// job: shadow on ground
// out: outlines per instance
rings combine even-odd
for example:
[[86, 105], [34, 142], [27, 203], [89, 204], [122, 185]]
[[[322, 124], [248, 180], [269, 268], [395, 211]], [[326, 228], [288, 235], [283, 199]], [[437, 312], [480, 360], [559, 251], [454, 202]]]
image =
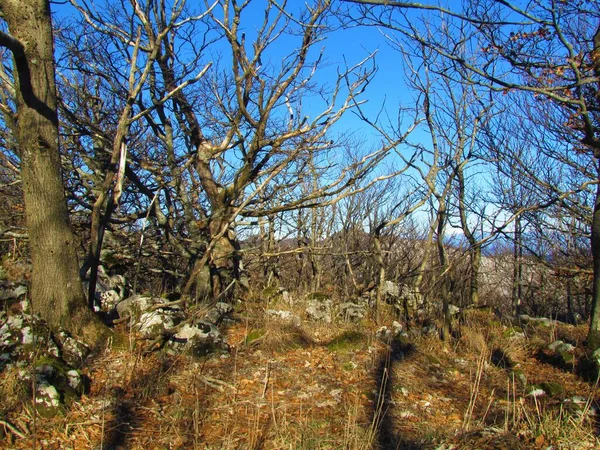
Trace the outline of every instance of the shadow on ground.
[[423, 449], [422, 445], [403, 436], [397, 431], [398, 427], [395, 423], [393, 411], [392, 390], [394, 383], [394, 372], [395, 366], [408, 356], [414, 352], [415, 348], [413, 344], [404, 343], [395, 339], [390, 342], [388, 350], [381, 355], [377, 365], [376, 378], [376, 383], [377, 393], [373, 401], [371, 409], [371, 422], [375, 428], [376, 440], [379, 450], [394, 450], [398, 449], [409, 450]]

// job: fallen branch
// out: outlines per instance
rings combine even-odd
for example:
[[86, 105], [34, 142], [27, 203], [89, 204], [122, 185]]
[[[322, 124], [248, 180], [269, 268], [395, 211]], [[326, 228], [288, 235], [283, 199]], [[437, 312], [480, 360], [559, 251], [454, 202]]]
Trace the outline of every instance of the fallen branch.
[[208, 386], [220, 392], [224, 392], [224, 391], [223, 387], [227, 387], [237, 393], [237, 389], [232, 385], [226, 382], [210, 377], [206, 376], [202, 376], [201, 381], [203, 382]]
[[0, 420], [0, 424], [17, 436], [22, 439], [26, 438], [27, 437], [14, 426], [8, 422], [3, 420]]

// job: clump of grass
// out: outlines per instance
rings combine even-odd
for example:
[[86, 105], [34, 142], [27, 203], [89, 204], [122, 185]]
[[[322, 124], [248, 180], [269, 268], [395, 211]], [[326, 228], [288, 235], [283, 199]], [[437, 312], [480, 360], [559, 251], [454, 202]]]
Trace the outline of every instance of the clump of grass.
[[365, 343], [367, 338], [365, 334], [361, 332], [353, 330], [348, 330], [339, 335], [334, 338], [327, 344], [327, 348], [331, 351], [338, 351], [336, 352], [355, 350], [362, 347]]
[[250, 344], [255, 345], [258, 341], [259, 340], [263, 338], [266, 332], [264, 329], [260, 328], [258, 329], [253, 329], [248, 332], [245, 337], [244, 342], [245, 346], [252, 345]]
[[3, 368], [3, 375], [0, 379], [0, 396], [3, 400], [0, 406], [0, 417], [4, 417], [9, 413], [18, 410], [29, 398], [27, 386], [19, 374], [19, 369], [14, 366]]
[[310, 334], [303, 328], [292, 324], [278, 323], [271, 323], [267, 332], [264, 340], [261, 344], [261, 348], [276, 352], [285, 352], [300, 348], [306, 348], [313, 345], [314, 341]]

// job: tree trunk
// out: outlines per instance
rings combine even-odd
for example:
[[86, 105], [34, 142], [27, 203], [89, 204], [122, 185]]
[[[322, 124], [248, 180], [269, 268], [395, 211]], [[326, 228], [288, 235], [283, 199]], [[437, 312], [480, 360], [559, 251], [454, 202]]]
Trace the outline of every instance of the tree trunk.
[[477, 245], [471, 249], [471, 263], [470, 286], [470, 296], [469, 300], [471, 305], [477, 306], [479, 303], [479, 275], [481, 263], [482, 254], [481, 245]]
[[437, 225], [436, 241], [440, 266], [441, 277], [440, 284], [440, 294], [442, 302], [443, 321], [441, 339], [447, 341], [450, 339], [452, 330], [451, 328], [450, 299], [449, 279], [448, 268], [449, 270], [446, 252], [443, 241], [446, 218], [446, 205], [445, 200], [440, 199], [439, 203]]
[[16, 78], [17, 136], [21, 160], [21, 172], [33, 270], [31, 282], [31, 296], [33, 309], [42, 316], [54, 330], [62, 326], [92, 345], [98, 345], [105, 336], [107, 330], [96, 316], [87, 308], [79, 273], [74, 240], [70, 227], [62, 177], [59, 144], [58, 124], [51, 20], [48, 0], [2, 0], [0, 8], [17, 45], [11, 48], [15, 59]]
[[[592, 220], [591, 235], [591, 246], [593, 261], [593, 280], [592, 303], [590, 315], [590, 325], [588, 334], [587, 345], [590, 350], [595, 350], [600, 348], [600, 183], [597, 186]], [[598, 166], [598, 159], [596, 162]]]
[[210, 226], [211, 241], [202, 258], [196, 261], [190, 276], [184, 288], [183, 293], [189, 295], [195, 290], [195, 299], [202, 302], [223, 301], [232, 301], [236, 294], [240, 292], [240, 287], [243, 289], [247, 288], [247, 281], [244, 275], [240, 252], [240, 245], [234, 230], [228, 229], [223, 233], [224, 224], [215, 221]]
[[377, 288], [375, 306], [375, 318], [376, 324], [380, 324], [382, 311], [381, 310], [383, 300], [386, 277], [385, 263], [381, 243], [381, 230], [385, 227], [385, 223], [383, 223], [377, 227], [374, 234], [374, 248], [378, 269], [378, 273]]
[[[591, 238], [590, 242], [593, 261], [593, 279], [592, 302], [590, 314], [590, 323], [587, 342], [588, 348], [593, 351], [600, 348], [600, 184], [597, 184], [592, 220], [591, 233]], [[600, 77], [600, 25], [594, 36], [594, 50], [592, 56], [595, 75]], [[597, 174], [597, 178], [600, 179], [600, 145], [594, 134], [595, 130], [591, 130], [587, 136], [593, 145]], [[597, 88], [600, 88], [599, 82]]]
[[[425, 296], [423, 295], [425, 278], [424, 277], [427, 266], [429, 263], [430, 253], [433, 246], [433, 236], [435, 228], [435, 224], [431, 223], [429, 229], [427, 237], [424, 246], [422, 259], [419, 264], [416, 270], [416, 275], [413, 288], [415, 301], [415, 309], [421, 306], [425, 307]], [[407, 311], [407, 316], [410, 315]]]
[[517, 217], [515, 221], [514, 243], [513, 252], [513, 272], [512, 295], [512, 306], [515, 317], [521, 313], [522, 297], [522, 262], [521, 223], [521, 218]]

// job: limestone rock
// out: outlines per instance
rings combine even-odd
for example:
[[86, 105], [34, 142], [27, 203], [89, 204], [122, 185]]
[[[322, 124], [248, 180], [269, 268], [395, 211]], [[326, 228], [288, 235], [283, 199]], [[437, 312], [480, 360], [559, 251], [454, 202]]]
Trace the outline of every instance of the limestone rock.
[[119, 317], [134, 316], [138, 316], [143, 312], [148, 310], [157, 303], [165, 303], [164, 299], [149, 297], [151, 296], [138, 295], [134, 295], [123, 300], [116, 305], [116, 309]]
[[400, 297], [401, 290], [399, 285], [397, 283], [387, 280], [386, 280], [383, 286], [383, 287], [382, 291], [384, 296], [386, 296], [396, 298]]
[[174, 315], [172, 313], [163, 311], [156, 310], [142, 313], [139, 318], [136, 324], [136, 327], [141, 334], [148, 337], [157, 335], [166, 330], [174, 327], [176, 323]]
[[330, 299], [320, 301], [316, 300], [311, 301], [305, 311], [307, 316], [310, 320], [323, 322], [327, 323], [331, 323], [332, 319], [331, 313], [332, 303]]
[[217, 302], [214, 307], [210, 309], [208, 313], [204, 317], [204, 321], [217, 325], [222, 322], [223, 319], [232, 313], [234, 309], [232, 305], [224, 302]]
[[61, 330], [55, 336], [60, 352], [60, 357], [69, 365], [73, 367], [79, 367], [84, 361], [90, 353], [89, 347], [84, 343], [72, 337], [68, 332]]
[[546, 347], [553, 353], [553, 357], [561, 366], [568, 367], [572, 367], [575, 361], [574, 350], [575, 352], [575, 348], [573, 345], [564, 342], [560, 340], [558, 340], [550, 344]]
[[13, 300], [19, 299], [21, 297], [27, 294], [27, 288], [25, 285], [10, 283], [2, 283], [0, 286], [0, 301]]
[[342, 318], [347, 321], [356, 321], [362, 319], [365, 315], [365, 306], [361, 304], [358, 304], [350, 302], [345, 302], [339, 305], [339, 311], [338, 315]]
[[200, 321], [194, 324], [185, 324], [173, 337], [171, 342], [174, 348], [182, 348], [189, 351], [195, 355], [205, 355], [215, 350], [228, 350], [229, 346], [225, 341], [219, 330], [212, 324]]
[[297, 315], [289, 311], [268, 309], [266, 312], [267, 316], [276, 317], [283, 321], [288, 322], [296, 326], [301, 326], [301, 318]]

